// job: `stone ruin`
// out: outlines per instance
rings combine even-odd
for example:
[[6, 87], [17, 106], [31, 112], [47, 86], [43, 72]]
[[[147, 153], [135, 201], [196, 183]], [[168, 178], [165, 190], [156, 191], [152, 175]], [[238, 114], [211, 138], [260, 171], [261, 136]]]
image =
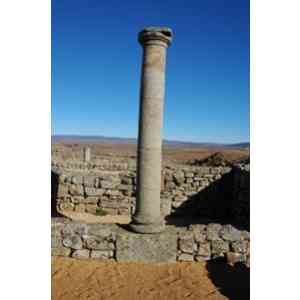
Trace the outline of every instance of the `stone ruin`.
[[[226, 256], [229, 261], [249, 263], [249, 252], [250, 238], [249, 233], [250, 173], [249, 164], [233, 165], [220, 164], [216, 166], [200, 165], [162, 164], [162, 132], [165, 77], [166, 51], [172, 40], [173, 35], [171, 30], [167, 28], [149, 27], [140, 32], [138, 39], [143, 48], [143, 63], [140, 96], [140, 106], [137, 162], [129, 159], [125, 161], [109, 160], [92, 160], [89, 147], [84, 150], [83, 161], [61, 162], [52, 160], [52, 198], [53, 210], [62, 213], [69, 211], [95, 213], [99, 208], [111, 215], [129, 215], [132, 221], [128, 226], [119, 226], [115, 224], [90, 224], [73, 222], [64, 218], [52, 218], [52, 255], [71, 256], [75, 258], [110, 259], [120, 261], [136, 261], [165, 262], [205, 260]], [[182, 222], [175, 222], [176, 218]]]

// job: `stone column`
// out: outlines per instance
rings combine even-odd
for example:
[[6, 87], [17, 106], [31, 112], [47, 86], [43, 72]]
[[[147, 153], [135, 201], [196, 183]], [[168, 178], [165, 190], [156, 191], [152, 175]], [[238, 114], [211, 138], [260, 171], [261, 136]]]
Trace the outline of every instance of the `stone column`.
[[133, 231], [141, 233], [157, 233], [163, 231], [165, 223], [161, 216], [160, 205], [161, 171], [162, 143], [163, 107], [164, 98], [165, 80], [166, 51], [172, 40], [172, 32], [170, 28], [150, 27], [140, 32], [138, 37], [139, 41], [143, 47], [143, 59], [140, 96], [139, 129], [137, 159], [137, 196], [136, 211], [132, 219], [131, 227]]
[[83, 158], [84, 162], [90, 162], [91, 156], [91, 151], [89, 147], [84, 147], [84, 149]]

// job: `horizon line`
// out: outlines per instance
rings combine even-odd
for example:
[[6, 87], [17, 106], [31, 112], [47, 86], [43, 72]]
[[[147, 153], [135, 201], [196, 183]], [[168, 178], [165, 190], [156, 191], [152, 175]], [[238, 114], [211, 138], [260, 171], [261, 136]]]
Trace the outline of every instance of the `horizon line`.
[[[54, 137], [74, 137], [93, 138], [99, 138], [118, 139], [123, 139], [136, 140], [137, 142], [137, 138], [135, 137], [126, 137], [110, 136], [100, 135], [96, 135], [88, 134], [90, 135], [80, 134], [51, 134], [51, 138]], [[245, 144], [249, 144], [250, 146], [250, 141], [233, 142], [229, 143], [223, 142], [203, 142], [185, 141], [173, 139], [163, 139], [163, 141], [176, 142], [182, 143], [199, 144], [203, 144], [228, 145]]]

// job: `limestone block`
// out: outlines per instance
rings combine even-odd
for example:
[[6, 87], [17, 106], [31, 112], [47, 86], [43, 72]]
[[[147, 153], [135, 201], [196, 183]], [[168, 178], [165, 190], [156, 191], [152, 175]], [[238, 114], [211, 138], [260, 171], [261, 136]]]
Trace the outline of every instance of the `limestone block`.
[[59, 210], [62, 211], [73, 211], [74, 209], [74, 204], [72, 203], [62, 202], [64, 203], [60, 203], [59, 206]]
[[59, 181], [60, 184], [62, 184], [66, 182], [66, 178], [67, 178], [64, 174], [60, 174], [59, 177], [58, 181]]
[[221, 240], [212, 240], [211, 245], [212, 254], [219, 254], [229, 252], [229, 243], [225, 241]]
[[241, 240], [241, 232], [231, 225], [229, 223], [228, 225], [224, 225], [222, 229], [220, 231], [220, 235], [224, 240], [233, 241], [237, 241]]
[[174, 173], [173, 177], [176, 184], [179, 185], [184, 182], [185, 179], [184, 172], [180, 171], [175, 173]]
[[62, 239], [61, 235], [59, 235], [54, 232], [51, 235], [51, 248], [58, 248], [62, 247]]
[[84, 197], [82, 196], [72, 196], [71, 198], [71, 202], [75, 204], [83, 203], [84, 201]]
[[186, 232], [185, 234], [180, 236], [179, 239], [179, 250], [180, 250], [185, 253], [188, 253], [193, 254], [194, 250], [194, 237], [192, 232]]
[[118, 227], [114, 224], [89, 224], [87, 231], [88, 236], [89, 235], [101, 237], [111, 241], [116, 239], [116, 231]]
[[92, 259], [95, 259], [104, 260], [112, 258], [114, 254], [113, 251], [101, 250], [92, 250], [90, 255]]
[[104, 189], [100, 189], [91, 187], [85, 187], [85, 192], [87, 196], [98, 196], [98, 197], [103, 195], [105, 191]]
[[177, 233], [166, 231], [154, 235], [146, 234], [139, 234], [131, 233], [123, 231], [117, 235], [116, 256], [117, 261], [136, 261], [153, 263], [158, 262], [176, 262], [177, 244]]
[[188, 173], [185, 173], [185, 177], [188, 178], [193, 178], [194, 174], [195, 173], [190, 172], [186, 172]]
[[241, 238], [244, 240], [250, 240], [250, 235], [249, 231], [244, 230], [242, 231], [241, 232]]
[[79, 175], [74, 175], [72, 178], [71, 183], [74, 184], [79, 185], [83, 184], [83, 176]]
[[111, 189], [115, 188], [118, 184], [118, 183], [110, 181], [105, 180], [101, 180], [103, 181], [100, 181], [100, 184], [101, 188], [106, 189]]
[[75, 235], [70, 235], [65, 237], [62, 242], [65, 247], [77, 250], [82, 249], [83, 244], [81, 239], [79, 235], [73, 234]]
[[89, 187], [96, 187], [97, 179], [97, 177], [93, 176], [84, 176], [83, 181], [84, 186]]
[[101, 199], [100, 203], [101, 207], [106, 208], [119, 208], [120, 204], [119, 205], [118, 201], [109, 199], [110, 200], [103, 200]]
[[123, 215], [131, 215], [131, 208], [129, 207], [125, 207], [127, 208], [123, 207], [118, 209], [118, 214]]
[[213, 223], [211, 223], [207, 225], [207, 239], [210, 240], [217, 240], [221, 239], [219, 233], [222, 228], [222, 225]]
[[233, 251], [233, 252], [242, 253], [246, 253], [247, 251], [248, 242], [246, 241], [234, 241], [236, 242], [232, 242], [231, 247]]
[[192, 254], [183, 253], [178, 256], [178, 261], [194, 261], [194, 258]]
[[81, 259], [85, 259], [89, 258], [90, 254], [90, 251], [87, 249], [79, 249], [81, 250], [76, 250], [72, 253], [72, 257], [74, 258]]
[[204, 260], [209, 260], [211, 256], [211, 247], [209, 242], [203, 242], [205, 243], [200, 243], [198, 248], [197, 255], [198, 256]]
[[69, 189], [69, 185], [63, 184], [59, 184], [58, 187], [57, 193], [57, 197], [60, 198], [65, 196], [68, 195]]
[[71, 184], [69, 190], [70, 194], [74, 196], [79, 196], [84, 195], [84, 192], [83, 187], [84, 186], [80, 185]]
[[115, 248], [115, 247], [114, 243], [110, 242], [109, 241], [102, 238], [98, 236], [89, 236], [86, 240], [86, 244], [87, 248], [97, 250], [114, 250]]
[[161, 214], [162, 216], [166, 216], [171, 214], [171, 199], [167, 198], [161, 198]]

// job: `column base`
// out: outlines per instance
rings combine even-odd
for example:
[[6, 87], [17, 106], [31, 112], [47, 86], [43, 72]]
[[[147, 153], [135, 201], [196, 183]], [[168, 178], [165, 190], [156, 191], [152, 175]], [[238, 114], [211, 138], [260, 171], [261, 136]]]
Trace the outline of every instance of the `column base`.
[[151, 223], [147, 224], [139, 223], [137, 222], [133, 219], [131, 223], [129, 225], [130, 229], [135, 232], [138, 233], [152, 234], [153, 233], [159, 233], [165, 230], [165, 221], [163, 220], [159, 222], [155, 223]]

